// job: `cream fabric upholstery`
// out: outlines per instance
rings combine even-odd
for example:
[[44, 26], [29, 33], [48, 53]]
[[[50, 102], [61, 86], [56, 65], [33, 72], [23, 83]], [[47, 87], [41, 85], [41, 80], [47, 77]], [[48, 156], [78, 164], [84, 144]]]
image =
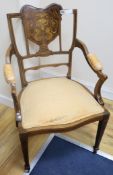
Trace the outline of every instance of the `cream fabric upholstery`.
[[46, 126], [51, 125], [55, 125], [71, 123], [90, 116], [96, 114], [102, 113], [104, 111], [102, 107], [101, 107], [87, 90], [82, 86], [78, 83], [73, 81], [66, 78], [53, 78], [49, 79], [45, 79], [30, 83], [25, 89], [22, 94], [20, 101], [22, 117], [22, 125], [24, 129], [28, 129], [34, 127]]
[[15, 83], [15, 79], [13, 71], [11, 64], [5, 64], [4, 69], [4, 74], [7, 82], [10, 83]]
[[102, 65], [96, 55], [94, 54], [89, 53], [87, 56], [88, 58], [89, 63], [90, 63], [94, 70], [98, 71], [102, 71], [103, 69]]

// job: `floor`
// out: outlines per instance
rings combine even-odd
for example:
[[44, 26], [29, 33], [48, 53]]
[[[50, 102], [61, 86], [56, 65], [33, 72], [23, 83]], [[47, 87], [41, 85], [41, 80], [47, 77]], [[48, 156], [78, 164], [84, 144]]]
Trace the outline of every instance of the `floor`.
[[[18, 136], [18, 132], [15, 126], [14, 113], [13, 109], [10, 108], [3, 105], [0, 105], [0, 174], [3, 175], [23, 175], [23, 159], [20, 147], [19, 137]], [[76, 130], [70, 132], [64, 133], [64, 134], [81, 142], [88, 145], [93, 146], [94, 144], [95, 136], [97, 125], [97, 123], [93, 123], [95, 124], [90, 124]], [[113, 106], [113, 101], [112, 101], [105, 99], [105, 104], [106, 108], [110, 111], [111, 115], [108, 125], [101, 143], [100, 149], [105, 152], [109, 154], [113, 155]], [[38, 136], [32, 136], [29, 140], [29, 145], [30, 161], [32, 160], [38, 151], [47, 139], [49, 135], [40, 135]]]

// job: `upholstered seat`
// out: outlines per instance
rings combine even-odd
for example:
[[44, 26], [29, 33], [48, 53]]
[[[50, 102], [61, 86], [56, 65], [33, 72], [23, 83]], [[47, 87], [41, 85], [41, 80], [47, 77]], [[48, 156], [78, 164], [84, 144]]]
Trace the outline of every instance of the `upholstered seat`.
[[28, 128], [44, 126], [53, 125], [57, 125], [70, 123], [86, 118], [90, 117], [93, 115], [98, 114], [104, 112], [104, 110], [97, 102], [94, 98], [83, 86], [76, 82], [68, 79], [66, 78], [51, 78], [49, 79], [45, 79], [33, 82], [28, 85], [23, 92], [20, 100], [22, 119], [22, 125], [24, 129], [28, 129]]

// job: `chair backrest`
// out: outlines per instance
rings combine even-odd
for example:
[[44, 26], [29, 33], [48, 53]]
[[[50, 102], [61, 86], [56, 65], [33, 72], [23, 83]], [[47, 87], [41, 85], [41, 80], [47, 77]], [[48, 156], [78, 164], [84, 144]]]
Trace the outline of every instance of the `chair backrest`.
[[[28, 5], [23, 6], [19, 13], [7, 14], [9, 30], [11, 39], [11, 43], [15, 54], [16, 54], [19, 66], [20, 74], [22, 85], [23, 87], [27, 85], [27, 81], [25, 75], [26, 71], [31, 70], [37, 70], [44, 67], [48, 67], [51, 66], [56, 67], [61, 65], [65, 65], [68, 66], [68, 71], [67, 75], [69, 76], [71, 69], [72, 52], [74, 48], [74, 43], [76, 36], [76, 31], [77, 15], [77, 11], [76, 9], [72, 10], [63, 10], [63, 9], [60, 5], [56, 4], [51, 4], [46, 8], [44, 9], [38, 8]], [[73, 37], [71, 47], [70, 49], [66, 51], [62, 50], [61, 33], [61, 24], [62, 16], [65, 12], [73, 14]], [[50, 64], [31, 67], [26, 69], [23, 64], [23, 60], [26, 59], [34, 57], [43, 57], [53, 55], [55, 54], [65, 54], [69, 55], [68, 63]], [[21, 55], [17, 47], [16, 41], [13, 24], [12, 20], [15, 18], [20, 18], [22, 21], [24, 36], [26, 47], [26, 55]], [[51, 51], [48, 46], [48, 44], [52, 42], [57, 37], [59, 37], [59, 51]], [[39, 50], [36, 51], [36, 53], [30, 53], [29, 45], [30, 41], [31, 41], [39, 46]]]

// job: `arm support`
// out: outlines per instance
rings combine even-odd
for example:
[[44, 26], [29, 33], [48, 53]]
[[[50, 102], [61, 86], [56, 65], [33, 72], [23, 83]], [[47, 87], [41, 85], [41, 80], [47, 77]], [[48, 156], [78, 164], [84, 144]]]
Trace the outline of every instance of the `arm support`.
[[15, 85], [16, 84], [15, 79], [15, 78], [11, 64], [5, 64], [4, 69], [5, 78], [7, 82], [8, 83], [12, 85], [12, 84]]
[[18, 122], [21, 121], [20, 108], [18, 101], [18, 99], [16, 93], [16, 83], [15, 78], [11, 64], [11, 58], [14, 53], [13, 54], [13, 50], [11, 46], [10, 46], [7, 51], [6, 56], [6, 63], [4, 67], [4, 70], [5, 78], [8, 84], [10, 84], [11, 88], [11, 92], [13, 100], [16, 113], [16, 126], [18, 126]]
[[96, 55], [90, 53], [90, 54], [87, 55], [88, 61], [92, 68], [96, 71], [102, 71], [103, 69], [103, 68], [100, 62], [96, 56]]
[[89, 53], [89, 52], [85, 44], [81, 41], [77, 39], [75, 41], [75, 47], [77, 47], [81, 49], [85, 57], [87, 62], [91, 68], [97, 75], [99, 79], [96, 84], [94, 91], [94, 96], [97, 101], [102, 105], [104, 105], [104, 103], [102, 99], [101, 92], [101, 88], [103, 84], [107, 78], [107, 76], [102, 72], [103, 68], [100, 62], [96, 56], [96, 55]]

